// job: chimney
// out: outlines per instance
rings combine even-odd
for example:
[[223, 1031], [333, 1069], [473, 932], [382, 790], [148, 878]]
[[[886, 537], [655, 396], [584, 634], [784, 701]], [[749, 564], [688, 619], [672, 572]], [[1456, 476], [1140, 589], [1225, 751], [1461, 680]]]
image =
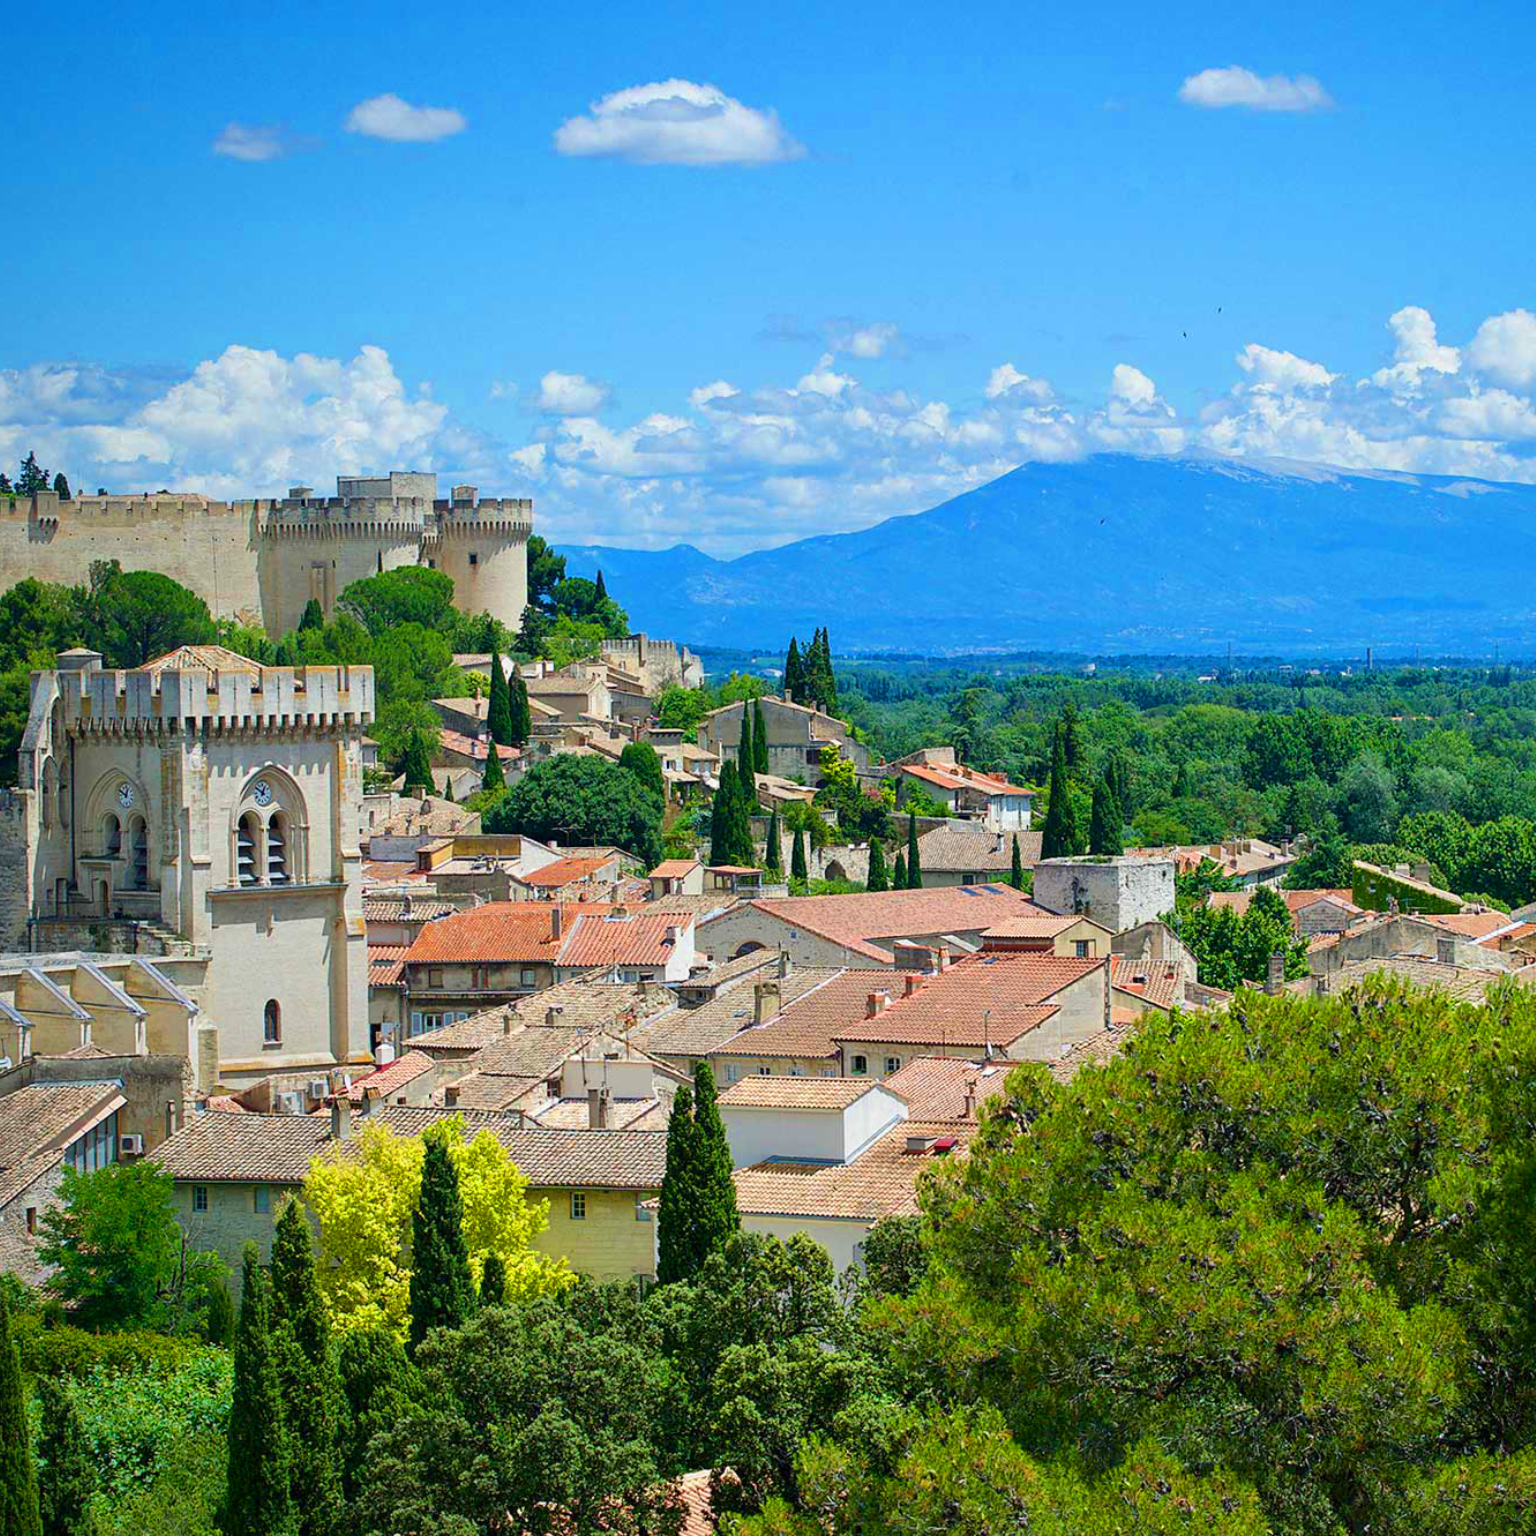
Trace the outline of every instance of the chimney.
[[588, 1130], [594, 1130], [602, 1128], [603, 1114], [603, 1106], [600, 1091], [595, 1087], [589, 1089], [587, 1093], [588, 1121]]
[[758, 981], [754, 987], [754, 1025], [761, 1025], [780, 1012], [782, 992], [780, 984], [777, 980]]
[[1436, 961], [1441, 964], [1453, 966], [1456, 962], [1456, 951], [1454, 937], [1437, 937], [1436, 944]]
[[780, 949], [778, 958], [777, 973], [781, 979], [786, 977], [790, 974], [792, 967], [790, 955], [786, 949]]
[[457, 1107], [459, 1100], [460, 1092], [459, 1085], [455, 1083], [447, 1086], [444, 1091], [444, 1102], [446, 1107], [451, 1108]]
[[608, 1128], [611, 1097], [611, 1090], [605, 1087], [600, 1092], [598, 1098], [598, 1129], [604, 1129]]
[[1268, 958], [1264, 992], [1268, 995], [1279, 995], [1283, 989], [1285, 964], [1285, 958], [1282, 952], [1277, 951]]
[[667, 946], [675, 946], [679, 940], [680, 932], [679, 926], [675, 924], [670, 924], [666, 926], [665, 935], [665, 942]]
[[331, 1138], [335, 1141], [345, 1141], [351, 1138], [352, 1130], [352, 1112], [350, 1098], [343, 1094], [333, 1096], [331, 1104]]
[[502, 1031], [505, 1036], [510, 1036], [514, 1031], [514, 1024], [516, 1017], [515, 1009], [509, 1005], [503, 1008], [502, 1019]]
[[557, 940], [562, 937], [563, 925], [562, 907], [557, 899], [552, 908], [551, 923], [551, 938]]
[[962, 1118], [968, 1120], [975, 1118], [976, 1102], [976, 1082], [972, 1080], [967, 1082], [963, 1101]]
[[373, 1056], [375, 1067], [381, 1070], [391, 1065], [395, 1060], [395, 1048], [389, 1040], [381, 1039], [374, 1051]]
[[563, 1005], [549, 1005], [545, 1012], [545, 1027], [557, 1027], [561, 1021], [564, 1010]]
[[884, 1011], [890, 1001], [887, 992], [880, 991], [867, 993], [866, 1004], [866, 1018], [872, 1018]]
[[941, 973], [948, 969], [950, 964], [950, 956], [948, 948], [941, 945], [936, 952], [935, 973]]
[[922, 984], [921, 979], [918, 975], [910, 973], [904, 977], [904, 996], [911, 997], [921, 989]]

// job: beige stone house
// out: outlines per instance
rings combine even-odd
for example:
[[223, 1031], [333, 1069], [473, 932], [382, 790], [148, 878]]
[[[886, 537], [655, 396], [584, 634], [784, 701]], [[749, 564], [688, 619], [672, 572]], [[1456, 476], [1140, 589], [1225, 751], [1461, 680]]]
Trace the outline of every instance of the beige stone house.
[[[833, 744], [863, 773], [870, 769], [869, 751], [853, 739], [848, 725], [831, 715], [771, 695], [759, 699], [768, 745], [768, 772], [780, 778], [816, 785], [820, 778], [821, 753], [826, 745]], [[744, 705], [739, 701], [706, 714], [698, 728], [698, 745], [724, 761], [728, 755], [733, 761], [740, 742]]]

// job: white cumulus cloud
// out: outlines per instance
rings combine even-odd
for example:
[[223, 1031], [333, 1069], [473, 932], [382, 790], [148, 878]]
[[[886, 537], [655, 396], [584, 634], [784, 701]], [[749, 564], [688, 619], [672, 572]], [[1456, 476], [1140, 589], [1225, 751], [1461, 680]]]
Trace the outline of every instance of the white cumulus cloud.
[[350, 112], [345, 123], [346, 131], [395, 142], [435, 142], [465, 131], [467, 121], [463, 114], [452, 108], [412, 105], [391, 92], [360, 101]]
[[1287, 76], [1280, 74], [1264, 77], [1238, 64], [1206, 69], [1185, 79], [1178, 92], [1180, 100], [1189, 105], [1205, 109], [1236, 108], [1276, 112], [1305, 112], [1326, 109], [1333, 105], [1332, 99], [1319, 81], [1308, 75]]
[[673, 79], [618, 90], [592, 104], [588, 114], [568, 118], [554, 133], [555, 148], [562, 154], [574, 156], [607, 156], [635, 163], [698, 166], [757, 165], [796, 159], [806, 152], [783, 127], [773, 109], [750, 108], [713, 85]]
[[1536, 382], [1536, 316], [1522, 308], [1488, 318], [1479, 327], [1467, 349], [1468, 360], [1477, 371], [1508, 385], [1522, 389]]
[[212, 149], [214, 154], [246, 162], [265, 162], [281, 157], [286, 151], [287, 147], [281, 128], [276, 125], [252, 125], [230, 122], [213, 142]]
[[1393, 364], [1376, 372], [1371, 378], [1380, 388], [1410, 391], [1418, 388], [1425, 372], [1447, 375], [1458, 373], [1462, 362], [1457, 348], [1439, 343], [1435, 322], [1427, 310], [1417, 306], [1407, 306], [1393, 314], [1387, 323], [1395, 338]]
[[1272, 349], [1255, 343], [1249, 343], [1237, 354], [1236, 361], [1239, 367], [1253, 379], [1254, 387], [1262, 389], [1312, 389], [1325, 388], [1333, 382], [1334, 376], [1323, 366], [1286, 351]]
[[993, 368], [984, 392], [986, 399], [992, 402], [1008, 395], [1019, 401], [1028, 400], [1043, 403], [1051, 399], [1053, 393], [1050, 384], [1044, 380], [1031, 377], [1017, 369], [1011, 361]]
[[826, 323], [825, 330], [829, 345], [836, 351], [858, 359], [875, 359], [898, 347], [902, 340], [899, 328], [892, 322], [878, 322], [862, 325], [850, 321], [834, 320]]
[[563, 416], [590, 416], [603, 408], [610, 396], [609, 386], [579, 374], [569, 374], [551, 370], [542, 377], [537, 403], [539, 410], [544, 413]]

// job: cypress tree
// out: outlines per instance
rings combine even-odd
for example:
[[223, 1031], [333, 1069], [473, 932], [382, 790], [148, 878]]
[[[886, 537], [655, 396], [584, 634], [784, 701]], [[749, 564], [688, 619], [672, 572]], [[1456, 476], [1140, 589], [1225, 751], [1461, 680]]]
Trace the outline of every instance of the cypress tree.
[[608, 596], [602, 571], [600, 568], [597, 572], [595, 586], [597, 601], [605, 601]]
[[445, 779], [441, 798], [449, 803], [455, 803], [456, 799], [453, 787], [453, 781], [451, 775]]
[[490, 664], [490, 687], [487, 712], [487, 728], [493, 740], [502, 745], [514, 745], [514, 725], [512, 717], [508, 681], [502, 667], [498, 651], [493, 647]]
[[228, 1432], [228, 1469], [226, 1502], [222, 1526], [225, 1536], [289, 1536], [293, 1528], [287, 1439], [283, 1419], [277, 1349], [271, 1333], [269, 1282], [260, 1265], [255, 1243], [248, 1243], [244, 1253], [242, 1301], [233, 1359], [233, 1389]]
[[717, 787], [711, 807], [709, 864], [719, 866], [733, 862], [729, 856], [732, 836], [732, 821], [736, 796], [737, 774], [736, 765], [728, 760], [721, 765]]
[[733, 1165], [728, 1140], [719, 1110], [713, 1071], [706, 1059], [695, 1063], [693, 1078], [694, 1147], [696, 1178], [694, 1193], [694, 1273], [715, 1252], [719, 1251], [740, 1226], [733, 1177]]
[[821, 634], [821, 663], [822, 681], [824, 693], [823, 706], [827, 712], [835, 714], [838, 706], [838, 693], [830, 648], [829, 631], [824, 627]]
[[1048, 807], [1042, 834], [1042, 858], [1066, 857], [1075, 852], [1078, 837], [1075, 814], [1066, 762], [1062, 728], [1058, 725], [1054, 733]]
[[755, 772], [767, 774], [770, 770], [766, 729], [760, 698], [753, 701], [753, 734], [754, 766]]
[[1119, 819], [1119, 808], [1107, 778], [1101, 777], [1095, 783], [1092, 800], [1089, 841], [1089, 853], [1104, 855], [1117, 855], [1123, 852], [1121, 823]]
[[889, 887], [889, 873], [885, 860], [882, 844], [877, 838], [871, 838], [869, 849], [868, 878], [866, 888], [868, 892], [885, 892]]
[[1122, 828], [1131, 822], [1133, 809], [1131, 797], [1128, 769], [1123, 755], [1117, 752], [1111, 755], [1108, 774], [1110, 787], [1114, 795], [1119, 823]]
[[1023, 870], [1020, 846], [1016, 832], [1012, 838], [1011, 863], [1009, 883], [1014, 889], [1022, 891], [1024, 887]]
[[205, 1330], [207, 1341], [212, 1344], [229, 1345], [233, 1339], [236, 1323], [235, 1309], [226, 1280], [215, 1281], [209, 1292], [205, 1322]]
[[779, 815], [775, 806], [770, 813], [765, 846], [764, 870], [768, 873], [775, 876], [782, 876], [781, 833]]
[[0, 1288], [0, 1532], [5, 1536], [40, 1536], [41, 1531], [37, 1475], [32, 1450], [30, 1426], [18, 1353], [12, 1333], [7, 1293]]
[[290, 1494], [299, 1536], [324, 1536], [335, 1527], [342, 1511], [337, 1442], [338, 1388], [328, 1322], [316, 1280], [310, 1229], [297, 1201], [289, 1200], [278, 1218], [273, 1242], [271, 1272], [271, 1324], [290, 1451]]
[[96, 1474], [72, 1391], [63, 1382], [51, 1377], [42, 1377], [37, 1384], [40, 1413], [38, 1496], [42, 1536], [85, 1536], [90, 1529], [87, 1508], [96, 1486]]
[[908, 888], [906, 859], [904, 852], [898, 851], [895, 859], [891, 881], [891, 889], [896, 890]]
[[422, 794], [430, 794], [434, 784], [431, 767], [431, 754], [424, 735], [420, 730], [413, 730], [409, 738], [401, 765], [405, 791], [408, 795], [413, 788], [420, 790]]
[[1065, 765], [1069, 777], [1075, 780], [1081, 776], [1086, 767], [1086, 756], [1083, 744], [1079, 717], [1076, 705], [1069, 699], [1063, 704], [1060, 725]]
[[922, 875], [915, 812], [910, 810], [907, 839], [906, 874], [906, 888], [922, 889]]
[[479, 1293], [479, 1306], [483, 1308], [503, 1306], [506, 1300], [507, 1277], [505, 1264], [500, 1254], [492, 1250], [485, 1259]]
[[808, 870], [806, 854], [804, 829], [796, 829], [792, 846], [790, 879], [804, 882], [808, 880]]
[[744, 803], [749, 809], [756, 804], [755, 761], [756, 757], [753, 739], [753, 727], [751, 703], [744, 700], [742, 704], [741, 729], [738, 746], [737, 769]]
[[487, 741], [487, 756], [481, 784], [481, 791], [488, 794], [499, 794], [505, 787], [505, 775], [498, 748], [493, 738]]
[[695, 1246], [693, 1231], [694, 1196], [697, 1172], [696, 1133], [694, 1122], [691, 1087], [684, 1083], [677, 1088], [669, 1120], [664, 1175], [659, 1197], [658, 1264], [657, 1278], [661, 1285], [687, 1279], [693, 1274], [690, 1265]]
[[437, 1327], [458, 1328], [473, 1310], [474, 1296], [463, 1229], [463, 1213], [457, 1173], [444, 1134], [430, 1130], [426, 1135], [420, 1194], [413, 1216], [413, 1267], [409, 1286], [410, 1348], [413, 1353], [431, 1329]]
[[300, 631], [315, 630], [324, 630], [324, 619], [322, 607], [317, 599], [312, 598], [307, 601], [298, 627]]
[[792, 636], [786, 656], [782, 684], [784, 697], [791, 702], [799, 702], [804, 686], [804, 673], [803, 664], [796, 637]]
[[508, 685], [510, 703], [511, 729], [511, 741], [503, 744], [521, 747], [526, 744], [531, 733], [531, 710], [526, 682], [519, 676]]
[[66, 476], [60, 471], [54, 476], [53, 491], [61, 501], [71, 501], [71, 491]]

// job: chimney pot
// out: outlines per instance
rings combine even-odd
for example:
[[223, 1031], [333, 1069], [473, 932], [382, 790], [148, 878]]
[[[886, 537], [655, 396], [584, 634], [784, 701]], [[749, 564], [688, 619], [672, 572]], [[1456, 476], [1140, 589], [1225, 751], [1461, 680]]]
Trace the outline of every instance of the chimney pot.
[[921, 984], [920, 978], [914, 974], [908, 974], [904, 979], [904, 995], [910, 997], [920, 990]]
[[515, 1010], [510, 1006], [503, 1008], [502, 1021], [502, 1031], [504, 1035], [511, 1035], [513, 1031], [515, 1018]]
[[560, 939], [562, 935], [563, 919], [561, 905], [558, 900], [553, 904], [551, 921], [552, 927], [552, 939]]
[[882, 991], [867, 993], [866, 1006], [866, 1017], [872, 1018], [883, 1012], [889, 1001], [888, 994]]
[[781, 986], [777, 980], [758, 981], [754, 987], [754, 1025], [761, 1025], [773, 1017], [780, 1011], [782, 996]]
[[1264, 988], [1265, 993], [1269, 995], [1277, 995], [1283, 991], [1285, 960], [1283, 953], [1277, 952], [1269, 957]]
[[350, 1138], [352, 1129], [351, 1121], [352, 1116], [350, 1099], [344, 1095], [337, 1095], [332, 1097], [331, 1108], [331, 1138], [336, 1141], [345, 1141]]
[[600, 1094], [598, 1088], [589, 1088], [587, 1095], [588, 1117], [588, 1128], [592, 1130], [601, 1128], [602, 1120], [602, 1106]]

